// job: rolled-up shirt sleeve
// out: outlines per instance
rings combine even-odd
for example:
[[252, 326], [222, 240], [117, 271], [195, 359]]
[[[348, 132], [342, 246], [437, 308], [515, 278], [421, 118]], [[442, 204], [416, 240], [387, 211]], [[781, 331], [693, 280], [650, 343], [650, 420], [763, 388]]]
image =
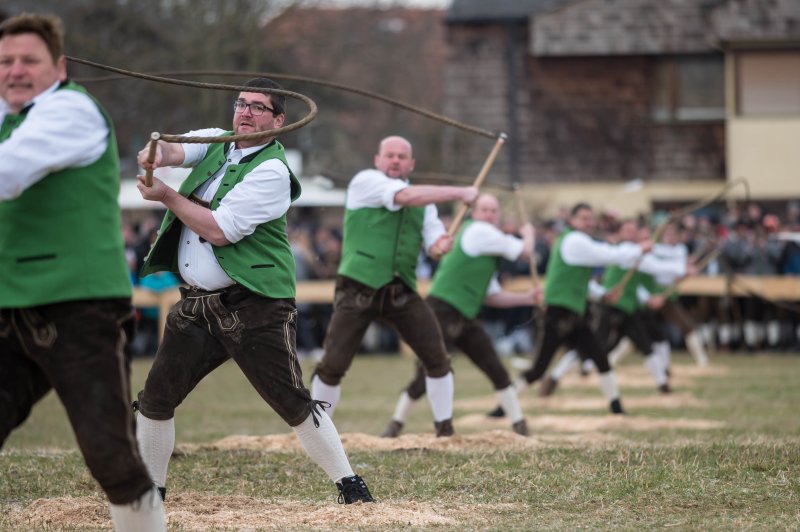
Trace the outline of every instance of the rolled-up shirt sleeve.
[[640, 304], [645, 304], [650, 299], [652, 295], [648, 289], [642, 285], [639, 285], [636, 287], [637, 299]]
[[423, 237], [424, 247], [427, 253], [430, 249], [430, 248], [440, 237], [446, 233], [446, 230], [443, 223], [438, 215], [438, 211], [435, 205], [430, 204], [425, 206], [423, 225], [422, 233]]
[[[199, 164], [205, 156], [210, 144], [196, 143], [182, 143], [185, 157], [183, 162], [179, 167], [191, 168]], [[207, 128], [203, 129], [190, 131], [180, 136], [191, 137], [205, 137], [220, 136], [226, 131], [218, 128]]]
[[489, 296], [501, 293], [503, 291], [500, 283], [495, 273], [490, 280], [488, 287], [487, 286], [486, 296]]
[[108, 124], [97, 106], [86, 94], [72, 90], [55, 90], [55, 84], [52, 89], [34, 99], [34, 103], [24, 120], [0, 146], [0, 200], [14, 199], [49, 174], [68, 168], [88, 166], [99, 159], [107, 148], [110, 134]]
[[516, 260], [522, 253], [524, 245], [522, 240], [512, 235], [505, 234], [497, 227], [489, 223], [481, 221], [475, 221], [466, 228], [461, 236], [461, 248], [468, 256], [475, 257], [483, 255], [500, 256], [510, 260]]
[[243, 180], [234, 187], [225, 195], [217, 209], [211, 213], [228, 241], [234, 243], [253, 233], [259, 225], [281, 217], [287, 212], [291, 203], [289, 170], [284, 163], [276, 159], [269, 159], [248, 173]]
[[587, 294], [590, 300], [595, 301], [600, 301], [606, 293], [605, 287], [595, 279], [593, 278], [589, 280], [587, 288], [588, 288]]
[[408, 182], [403, 180], [390, 178], [378, 170], [368, 169], [360, 172], [352, 179], [348, 187], [347, 193], [346, 208], [351, 210], [363, 208], [378, 208], [382, 207], [392, 211], [399, 211], [404, 206], [395, 204], [394, 197], [399, 191], [409, 186]]

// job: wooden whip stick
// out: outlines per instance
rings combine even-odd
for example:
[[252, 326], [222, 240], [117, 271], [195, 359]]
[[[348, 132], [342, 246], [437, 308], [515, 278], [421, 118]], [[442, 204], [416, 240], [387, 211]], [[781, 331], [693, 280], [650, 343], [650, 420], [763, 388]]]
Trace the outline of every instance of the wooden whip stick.
[[[535, 241], [534, 239], [528, 258], [531, 280], [534, 290], [540, 286], [540, 280], [538, 274], [535, 251]], [[515, 187], [514, 194], [519, 217], [522, 224], [530, 223], [527, 214], [527, 213], [521, 193], [521, 189], [519, 187]]]
[[[156, 132], [152, 132], [150, 137], [151, 139], [147, 160], [150, 165], [154, 164], [156, 152], [158, 142], [161, 137], [160, 133]], [[153, 170], [151, 166], [150, 168], [146, 169], [145, 176], [145, 186], [151, 187], [153, 183]]]
[[[507, 138], [506, 133], [501, 133], [497, 138], [494, 146], [474, 182], [472, 186], [478, 188], [482, 185], [502, 146]], [[448, 231], [449, 236], [454, 236], [458, 230], [470, 206], [464, 202], [459, 209]]]

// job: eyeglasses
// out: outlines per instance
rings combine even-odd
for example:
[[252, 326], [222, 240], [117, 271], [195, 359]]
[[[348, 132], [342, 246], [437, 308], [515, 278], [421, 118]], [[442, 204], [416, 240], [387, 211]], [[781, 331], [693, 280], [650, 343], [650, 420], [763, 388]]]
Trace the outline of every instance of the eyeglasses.
[[237, 113], [243, 113], [245, 109], [249, 107], [250, 111], [253, 116], [258, 116], [262, 115], [265, 111], [269, 111], [274, 115], [279, 114], [276, 110], [258, 102], [248, 103], [240, 100], [236, 100], [233, 104], [234, 112]]

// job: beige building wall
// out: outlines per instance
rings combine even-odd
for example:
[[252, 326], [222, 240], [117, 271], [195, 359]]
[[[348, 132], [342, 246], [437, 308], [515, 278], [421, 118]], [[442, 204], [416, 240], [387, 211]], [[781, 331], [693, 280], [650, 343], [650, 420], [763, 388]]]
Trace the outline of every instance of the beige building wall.
[[741, 178], [747, 179], [754, 200], [779, 200], [800, 198], [800, 50], [763, 50], [759, 51], [734, 51], [726, 54], [726, 97], [727, 119], [726, 127], [727, 177], [729, 181]]
[[747, 179], [754, 199], [787, 199], [800, 198], [800, 117], [796, 118], [730, 118], [727, 125], [728, 173], [728, 180], [743, 177]]

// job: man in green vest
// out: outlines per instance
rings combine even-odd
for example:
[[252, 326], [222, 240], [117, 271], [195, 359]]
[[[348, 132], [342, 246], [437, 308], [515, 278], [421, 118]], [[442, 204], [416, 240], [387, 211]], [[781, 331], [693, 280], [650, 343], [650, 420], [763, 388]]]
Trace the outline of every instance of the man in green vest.
[[[639, 297], [639, 288], [647, 281], [646, 277], [653, 275], [670, 275], [676, 278], [686, 274], [686, 260], [662, 260], [651, 252], [637, 265], [637, 269], [625, 286], [620, 288], [621, 282], [630, 270], [616, 265], [607, 267], [603, 276], [603, 287], [606, 293], [601, 302], [599, 319], [595, 335], [604, 342], [607, 355], [623, 337], [629, 338], [638, 350], [645, 358], [645, 365], [653, 376], [661, 393], [669, 393], [667, 366], [661, 353], [655, 346], [664, 340], [664, 336], [654, 329], [641, 308]], [[636, 241], [638, 228], [636, 221], [628, 219], [621, 222], [617, 232], [617, 241], [632, 243]]]
[[544, 297], [545, 311], [537, 329], [538, 336], [534, 365], [520, 376], [515, 384], [520, 393], [544, 375], [558, 347], [563, 344], [578, 350], [584, 359], [592, 359], [599, 372], [601, 390], [608, 401], [611, 412], [617, 414], [623, 413], [615, 374], [608, 362], [606, 348], [592, 331], [586, 319], [588, 284], [593, 272], [593, 268], [612, 265], [631, 267], [642, 255], [651, 249], [652, 242], [610, 244], [594, 240], [590, 235], [596, 223], [591, 207], [587, 203], [578, 203], [571, 211], [568, 229], [560, 235], [553, 247], [548, 263]]
[[[149, 145], [139, 153], [139, 164], [145, 169], [177, 165], [194, 169], [176, 192], [156, 177], [148, 187], [140, 175], [138, 187], [144, 199], [159, 201], [168, 209], [158, 236], [143, 265], [142, 276], [162, 270], [179, 274], [189, 288], [181, 288], [182, 299], [169, 312], [162, 342], [138, 401], [137, 438], [150, 474], [164, 497], [168, 464], [175, 441], [174, 413], [175, 409], [205, 376], [229, 359], [233, 359], [263, 399], [291, 426], [309, 455], [324, 470], [339, 489], [339, 503], [373, 502], [367, 486], [352, 470], [333, 422], [305, 388], [296, 352], [295, 266], [286, 231], [286, 214], [292, 202], [300, 195], [300, 184], [287, 165], [283, 146], [273, 137], [265, 136], [252, 140], [211, 144], [157, 142], [154, 164], [148, 163]], [[267, 78], [252, 78], [233, 103], [233, 131], [212, 128], [189, 132], [190, 136], [222, 136], [261, 133], [281, 127], [285, 119], [285, 97], [270, 91], [281, 87]]]
[[339, 400], [342, 380], [360, 345], [367, 328], [375, 319], [393, 326], [421, 361], [426, 373], [426, 384], [437, 436], [452, 436], [453, 380], [449, 357], [434, 314], [417, 293], [415, 267], [422, 246], [430, 255], [438, 259], [451, 248], [453, 243], [438, 216], [435, 203], [459, 201], [471, 204], [479, 194], [475, 187], [411, 185], [408, 179], [415, 166], [411, 144], [403, 137], [391, 136], [382, 140], [374, 160], [375, 168], [359, 172], [350, 182], [347, 191], [342, 257], [337, 278], [333, 312], [324, 343], [325, 353], [312, 378], [312, 397], [330, 403], [332, 413]]
[[[659, 319], [673, 324], [678, 327], [683, 335], [687, 349], [698, 365], [702, 367], [708, 365], [709, 359], [697, 325], [692, 317], [680, 301], [678, 291], [673, 291], [667, 296], [660, 295], [677, 282], [680, 276], [668, 275], [661, 275], [653, 278], [650, 290], [651, 297], [648, 301], [648, 306], [655, 311]], [[653, 250], [654, 254], [665, 259], [673, 259], [686, 261], [688, 257], [688, 250], [682, 242], [680, 229], [676, 223], [669, 223], [665, 228], [661, 242], [655, 245]], [[663, 348], [667, 353], [666, 365], [669, 366], [669, 344], [665, 343]], [[691, 268], [689, 274], [697, 274], [695, 270]]]
[[164, 508], [139, 454], [133, 434], [134, 419], [128, 406], [130, 390], [130, 340], [134, 327], [130, 280], [125, 259], [118, 202], [119, 163], [113, 125], [105, 111], [84, 89], [67, 79], [61, 23], [57, 18], [25, 13], [0, 23], [0, 261], [0, 446], [28, 416], [33, 405], [54, 389], [68, 415], [87, 466], [108, 497], [112, 520], [117, 531], [165, 531]]
[[[487, 376], [494, 386], [498, 400], [511, 420], [513, 431], [526, 437], [529, 432], [511, 380], [481, 322], [477, 317], [482, 305], [502, 308], [532, 306], [535, 302], [535, 293], [533, 289], [526, 293], [504, 292], [495, 276], [501, 258], [510, 260], [527, 259], [532, 253], [534, 242], [534, 227], [528, 222], [520, 228], [521, 239], [504, 233], [497, 227], [500, 216], [499, 204], [495, 196], [483, 193], [474, 204], [470, 221], [466, 222], [457, 237], [452, 250], [445, 256], [436, 272], [426, 302], [433, 309], [446, 341], [461, 349], [478, 368]], [[425, 392], [425, 375], [421, 365], [417, 364], [417, 371], [414, 378], [401, 394], [392, 419], [382, 437], [398, 437], [407, 417], [413, 407]]]
[[[604, 343], [610, 365], [615, 367], [625, 350], [618, 350], [619, 344], [627, 339], [645, 358], [645, 366], [652, 374], [660, 391], [669, 394], [669, 343], [663, 330], [663, 322], [657, 318], [654, 310], [660, 308], [663, 303], [663, 297], [656, 295], [657, 285], [655, 278], [668, 279], [670, 284], [683, 276], [694, 272], [694, 267], [688, 263], [686, 253], [658, 253], [663, 244], [655, 244], [652, 251], [638, 265], [630, 280], [623, 288], [616, 290], [629, 270], [616, 266], [609, 266], [604, 272], [602, 285], [590, 289], [599, 303], [596, 307], [597, 316], [595, 334]], [[580, 355], [575, 349], [565, 354], [548, 377], [543, 380], [540, 389], [540, 396], [549, 396], [554, 392], [561, 378], [580, 361]], [[649, 238], [649, 232], [646, 227], [638, 228], [635, 220], [623, 220], [611, 237], [615, 242], [632, 242]], [[593, 362], [588, 360], [589, 365], [593, 367]]]

